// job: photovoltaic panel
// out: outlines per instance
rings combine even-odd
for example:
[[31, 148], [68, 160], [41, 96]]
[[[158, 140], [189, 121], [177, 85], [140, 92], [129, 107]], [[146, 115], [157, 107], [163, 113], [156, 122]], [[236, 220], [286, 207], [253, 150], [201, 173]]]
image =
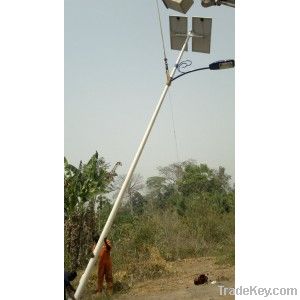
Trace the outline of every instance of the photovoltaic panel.
[[206, 53], [210, 53], [211, 39], [211, 35], [212, 19], [210, 18], [197, 17], [193, 17], [192, 20], [192, 51]]
[[[175, 16], [171, 16], [169, 17], [170, 31], [171, 49], [176, 50], [181, 50], [183, 46], [187, 36], [187, 17]], [[187, 51], [189, 46], [185, 46], [185, 51]]]
[[186, 14], [187, 12], [193, 4], [195, 2], [192, 0], [162, 0], [164, 4], [167, 8], [172, 9], [181, 13]]

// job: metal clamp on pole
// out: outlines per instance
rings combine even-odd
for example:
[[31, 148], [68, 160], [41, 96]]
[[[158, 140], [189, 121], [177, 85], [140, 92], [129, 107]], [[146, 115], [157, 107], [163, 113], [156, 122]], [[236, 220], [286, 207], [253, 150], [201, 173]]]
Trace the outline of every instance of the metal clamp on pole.
[[172, 82], [169, 72], [168, 64], [166, 56], [164, 59], [165, 65], [166, 79], [167, 79], [166, 83], [169, 87], [171, 83], [171, 80]]

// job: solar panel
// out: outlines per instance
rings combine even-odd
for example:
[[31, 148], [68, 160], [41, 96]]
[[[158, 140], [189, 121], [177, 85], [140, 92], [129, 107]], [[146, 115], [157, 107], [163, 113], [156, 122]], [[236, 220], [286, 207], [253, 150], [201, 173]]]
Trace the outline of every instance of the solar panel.
[[162, 0], [164, 4], [166, 7], [182, 13], [185, 14], [190, 8], [193, 5], [194, 1], [192, 0]]
[[[171, 49], [176, 50], [181, 50], [183, 46], [187, 36], [187, 17], [175, 16], [169, 16], [170, 32]], [[188, 49], [188, 46], [186, 44], [185, 51], [189, 50]]]
[[194, 17], [192, 19], [192, 51], [206, 53], [210, 53], [211, 36], [212, 18]]

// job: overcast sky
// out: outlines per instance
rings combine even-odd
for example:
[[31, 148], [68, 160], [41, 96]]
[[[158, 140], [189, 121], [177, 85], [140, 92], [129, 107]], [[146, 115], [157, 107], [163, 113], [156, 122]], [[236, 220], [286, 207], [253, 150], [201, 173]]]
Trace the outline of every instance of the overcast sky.
[[[65, 0], [65, 155], [70, 162], [77, 165], [81, 159], [84, 163], [97, 150], [112, 167], [119, 160], [124, 165], [117, 170], [120, 175], [126, 173], [144, 133], [165, 83], [163, 53], [155, 0], [106, 1], [92, 0]], [[158, 174], [157, 166], [165, 166], [173, 162], [194, 159], [213, 168], [224, 166], [227, 172], [234, 178], [234, 69], [219, 71], [203, 71], [190, 74], [177, 80], [172, 84], [136, 169], [145, 178]], [[188, 12], [190, 28], [192, 16], [212, 17], [211, 54], [185, 52], [183, 59], [191, 59], [194, 68], [206, 66], [211, 62], [222, 59], [234, 58], [234, 9], [226, 6], [203, 8], [198, 0]], [[168, 60], [171, 69], [179, 52], [170, 50], [168, 15], [181, 15], [164, 7], [159, 0]]]

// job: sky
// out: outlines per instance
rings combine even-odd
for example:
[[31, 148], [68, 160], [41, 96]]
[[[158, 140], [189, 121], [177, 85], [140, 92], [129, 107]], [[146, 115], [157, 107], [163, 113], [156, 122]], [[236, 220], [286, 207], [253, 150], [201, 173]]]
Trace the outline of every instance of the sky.
[[[85, 163], [96, 151], [112, 166], [118, 161], [122, 161], [122, 167], [117, 168], [117, 173], [123, 174], [127, 173], [165, 84], [165, 76], [162, 44], [155, 0], [105, 1], [91, 0], [65, 0], [65, 85], [64, 120], [64, 153], [70, 163], [77, 165], [81, 159]], [[205, 163], [212, 168], [225, 167], [227, 173], [235, 179], [234, 168], [235, 100], [234, 96], [235, 88], [234, 69], [217, 71], [201, 71], [184, 76], [173, 82], [166, 97], [135, 171], [145, 178], [158, 175], [157, 167], [192, 158], [199, 163]], [[187, 13], [190, 29], [192, 16], [203, 17], [212, 17], [211, 53], [207, 54], [191, 52], [191, 43], [183, 58], [192, 60], [191, 68], [206, 67], [210, 63], [218, 60], [234, 58], [235, 45], [234, 38], [235, 24], [234, 9], [226, 6], [203, 8], [198, 0]], [[169, 69], [173, 68], [179, 51], [170, 50], [169, 25], [169, 15], [182, 15], [175, 11], [166, 9], [161, 1], [159, 1], [162, 24]]]

